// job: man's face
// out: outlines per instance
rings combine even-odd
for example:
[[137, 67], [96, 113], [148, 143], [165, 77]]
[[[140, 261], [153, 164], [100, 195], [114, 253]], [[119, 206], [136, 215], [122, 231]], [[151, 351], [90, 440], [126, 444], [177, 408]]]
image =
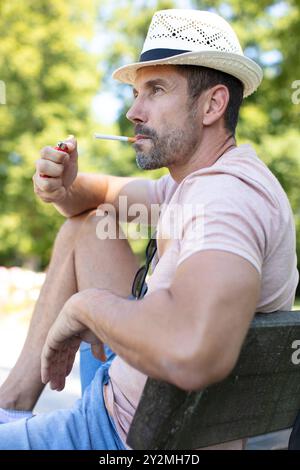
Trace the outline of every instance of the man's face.
[[127, 114], [127, 118], [134, 123], [137, 140], [134, 145], [137, 155], [137, 165], [143, 169], [153, 169], [172, 166], [177, 164], [181, 165], [189, 161], [200, 143], [201, 128], [199, 124], [198, 108], [190, 103], [186, 78], [179, 73], [174, 66], [152, 66], [139, 69], [137, 73], [137, 77], [133, 91], [135, 99], [133, 104]]

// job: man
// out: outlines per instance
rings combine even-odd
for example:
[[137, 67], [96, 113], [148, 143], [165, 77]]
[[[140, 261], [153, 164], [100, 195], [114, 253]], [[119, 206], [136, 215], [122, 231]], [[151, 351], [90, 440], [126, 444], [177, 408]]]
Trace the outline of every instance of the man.
[[[52, 203], [68, 218], [57, 237], [51, 262], [20, 359], [0, 390], [3, 421], [15, 420], [0, 427], [0, 448], [39, 449], [126, 449], [126, 436], [147, 376], [168, 381], [186, 390], [197, 390], [224, 379], [233, 368], [254, 313], [291, 309], [298, 280], [293, 217], [287, 198], [279, 183], [249, 145], [236, 146], [234, 135], [241, 101], [259, 86], [262, 76], [259, 66], [244, 56], [234, 32], [223, 19], [212, 13], [189, 10], [164, 10], [154, 15], [139, 63], [123, 67], [115, 72], [115, 78], [134, 85], [134, 103], [126, 115], [135, 128], [137, 163], [143, 169], [168, 167], [170, 174], [156, 181], [100, 175], [77, 174], [76, 140], [72, 137], [66, 140], [67, 152], [61, 152], [49, 147], [44, 148], [33, 179], [36, 193], [45, 201]], [[138, 266], [126, 240], [122, 238], [99, 240], [96, 235], [99, 219], [93, 210], [103, 203], [112, 204], [118, 211], [120, 196], [126, 196], [128, 207], [139, 202], [151, 210], [151, 205], [158, 204], [163, 208], [157, 226], [157, 263], [148, 283], [148, 294], [135, 301], [129, 298], [133, 278]], [[29, 418], [44, 383], [50, 382], [52, 389], [62, 390], [81, 340], [90, 343], [95, 354], [103, 358], [103, 343], [107, 357], [107, 362], [98, 363], [95, 378], [88, 377], [83, 397], [74, 408]], [[183, 217], [168, 217], [172, 207], [183, 208]], [[108, 214], [110, 225], [118, 222]]]

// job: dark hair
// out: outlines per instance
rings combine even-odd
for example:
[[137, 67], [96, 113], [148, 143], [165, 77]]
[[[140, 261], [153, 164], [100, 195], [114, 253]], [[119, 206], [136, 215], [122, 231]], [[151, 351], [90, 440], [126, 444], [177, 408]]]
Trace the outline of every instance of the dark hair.
[[202, 92], [218, 84], [223, 84], [228, 88], [229, 94], [229, 101], [224, 116], [224, 120], [225, 128], [234, 134], [237, 124], [240, 106], [241, 106], [243, 98], [243, 85], [240, 80], [224, 72], [201, 66], [187, 65], [176, 65], [177, 70], [187, 78], [190, 96], [192, 101], [194, 101], [200, 96]]

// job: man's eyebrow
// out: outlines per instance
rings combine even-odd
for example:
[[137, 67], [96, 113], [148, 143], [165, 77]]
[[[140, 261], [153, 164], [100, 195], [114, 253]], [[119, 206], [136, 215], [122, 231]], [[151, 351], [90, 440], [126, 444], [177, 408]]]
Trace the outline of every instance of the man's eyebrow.
[[[156, 78], [158, 79], [153, 79], [148, 81], [143, 84], [143, 87], [148, 88], [148, 89], [153, 88], [153, 87], [158, 85], [167, 86], [169, 85], [169, 82], [167, 80], [160, 78]], [[137, 91], [134, 87], [133, 89], [133, 95], [136, 96], [138, 92]]]

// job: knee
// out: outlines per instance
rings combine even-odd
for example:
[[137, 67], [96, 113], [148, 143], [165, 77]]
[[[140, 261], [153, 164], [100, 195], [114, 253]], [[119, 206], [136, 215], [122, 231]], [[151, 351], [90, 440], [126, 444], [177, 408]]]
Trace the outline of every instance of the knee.
[[[115, 213], [107, 212], [99, 212], [97, 210], [89, 212], [85, 218], [82, 223], [80, 229], [80, 235], [78, 238], [80, 241], [92, 238], [99, 240], [105, 240], [109, 239], [124, 238], [122, 230], [118, 223], [118, 221]], [[122, 236], [119, 235], [122, 231]]]
[[96, 211], [92, 210], [83, 214], [78, 215], [67, 219], [60, 228], [56, 239], [64, 241], [64, 243], [68, 243], [74, 247], [74, 243], [82, 231], [83, 228], [87, 229], [88, 226], [91, 226], [91, 222], [96, 215]]

